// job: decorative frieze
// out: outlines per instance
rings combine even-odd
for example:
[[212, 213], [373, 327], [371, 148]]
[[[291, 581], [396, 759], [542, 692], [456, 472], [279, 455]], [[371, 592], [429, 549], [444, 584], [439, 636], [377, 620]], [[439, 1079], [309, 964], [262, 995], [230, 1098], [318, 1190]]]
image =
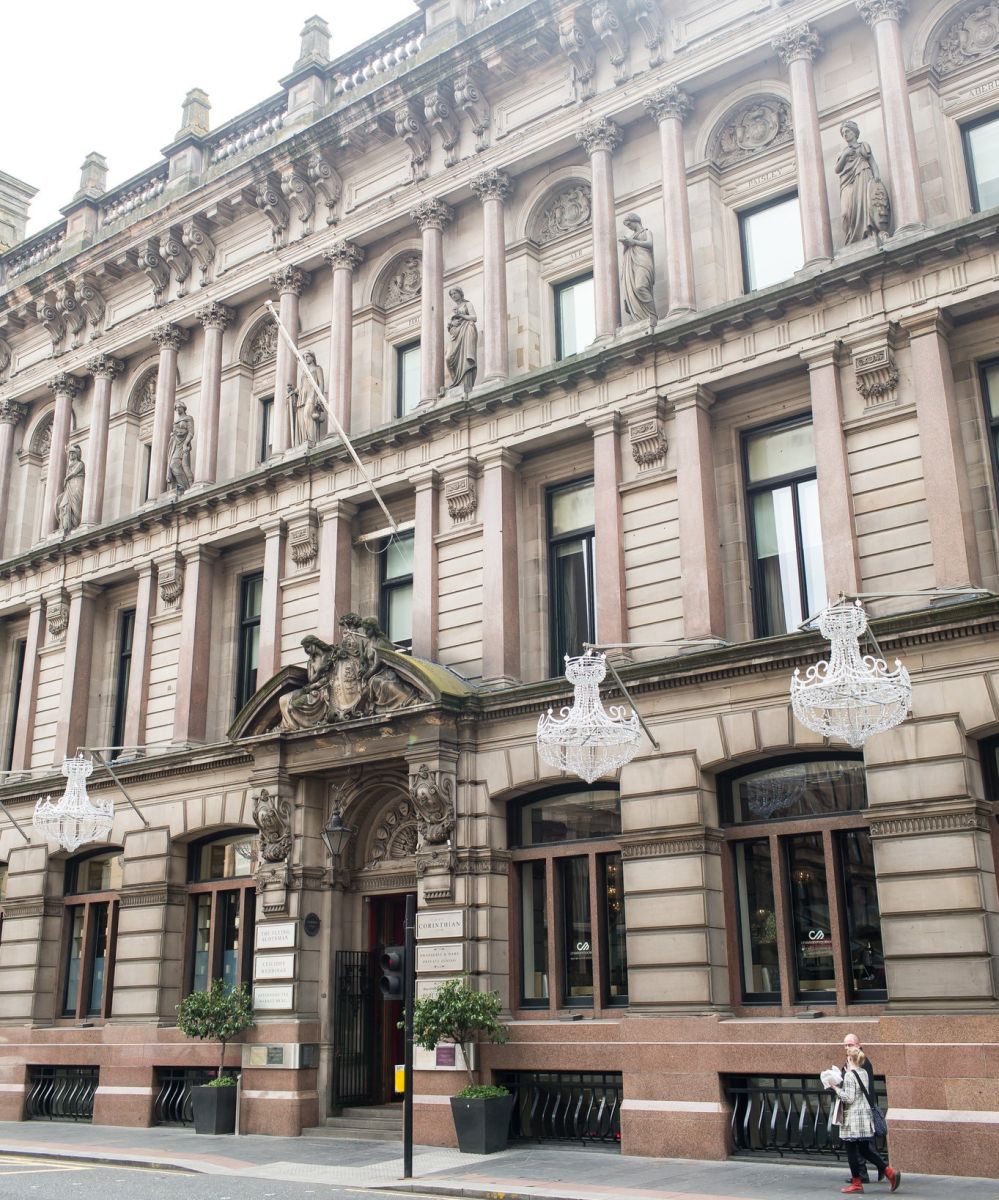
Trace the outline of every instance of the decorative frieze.
[[536, 240], [542, 245], [549, 243], [567, 234], [572, 233], [590, 224], [592, 216], [592, 195], [590, 185], [585, 183], [577, 183], [562, 190], [555, 195], [543, 211], [539, 220]]
[[342, 179], [323, 150], [315, 150], [308, 159], [306, 165], [306, 173], [312, 185], [318, 200], [326, 209], [325, 222], [329, 227], [335, 225], [340, 217], [338, 208], [343, 189]]
[[658, 88], [643, 99], [644, 106], [650, 118], [658, 124], [667, 119], [673, 118], [683, 121], [693, 108], [690, 96], [675, 84]]
[[475, 148], [479, 153], [489, 147], [489, 130], [491, 122], [491, 108], [484, 94], [478, 74], [472, 65], [466, 63], [456, 74], [454, 89], [454, 98], [456, 106], [463, 112], [470, 123], [476, 138]]
[[216, 247], [210, 234], [207, 222], [201, 218], [193, 217], [183, 223], [181, 237], [184, 245], [197, 265], [200, 275], [199, 284], [203, 287], [211, 281], [213, 264], [216, 256]]
[[665, 462], [668, 446], [663, 423], [659, 414], [631, 419], [627, 427], [633, 460], [641, 470], [646, 470]]
[[719, 854], [721, 849], [719, 840], [705, 837], [691, 837], [670, 839], [651, 839], [647, 841], [624, 843], [621, 848], [622, 859], [636, 859], [681, 856], [706, 853]]
[[793, 62], [801, 60], [812, 62], [822, 48], [820, 36], [805, 23], [788, 28], [776, 38], [772, 40], [771, 46], [786, 69]]
[[732, 111], [713, 138], [709, 147], [709, 157], [718, 167], [725, 168], [759, 153], [793, 141], [792, 115], [789, 103], [781, 98], [763, 95], [750, 98]]
[[628, 0], [628, 7], [642, 34], [649, 52], [649, 66], [653, 68], [661, 65], [663, 61], [663, 45], [664, 27], [661, 0]]
[[886, 344], [871, 350], [866, 350], [854, 353], [853, 360], [857, 390], [864, 399], [867, 408], [883, 405], [891, 405], [897, 403], [897, 389], [900, 376], [890, 345]]
[[424, 97], [424, 113], [427, 125], [438, 133], [444, 153], [445, 166], [455, 166], [459, 160], [458, 155], [459, 124], [454, 109], [454, 98], [447, 81], [441, 80]]
[[976, 831], [986, 832], [989, 827], [988, 815], [972, 809], [963, 811], [888, 818], [872, 816], [869, 827], [870, 834], [873, 839], [902, 837], [941, 833]]
[[445, 485], [445, 497], [450, 517], [454, 523], [458, 524], [470, 521], [474, 516], [477, 506], [477, 488], [474, 476], [466, 474], [448, 481]]
[[453, 209], [445, 202], [436, 198], [426, 198], [418, 203], [410, 212], [410, 216], [422, 232], [431, 229], [441, 231], [454, 220]]
[[394, 118], [396, 134], [403, 140], [409, 150], [412, 179], [417, 182], [426, 179], [429, 173], [429, 162], [431, 145], [429, 136], [423, 123], [422, 114], [415, 101], [406, 100], [395, 109]]
[[959, 16], [946, 26], [940, 37], [933, 59], [934, 69], [941, 75], [947, 75], [959, 70], [977, 59], [994, 54], [999, 47], [999, 2], [992, 0], [988, 3], [980, 4]]
[[624, 138], [619, 125], [612, 118], [600, 117], [592, 121], [586, 123], [576, 134], [577, 141], [584, 149], [588, 157], [599, 151], [614, 152]]
[[629, 60], [630, 41], [627, 28], [618, 6], [618, 0], [595, 0], [591, 7], [591, 19], [594, 30], [606, 49], [614, 70], [614, 82], [619, 85], [628, 82], [631, 76]]

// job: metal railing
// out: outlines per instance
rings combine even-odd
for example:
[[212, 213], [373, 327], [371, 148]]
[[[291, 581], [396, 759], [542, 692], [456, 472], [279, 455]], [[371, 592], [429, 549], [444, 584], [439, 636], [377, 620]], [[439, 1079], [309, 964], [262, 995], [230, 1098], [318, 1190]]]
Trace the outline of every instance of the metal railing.
[[620, 1143], [620, 1112], [623, 1095], [622, 1073], [562, 1072], [542, 1072], [516, 1071], [496, 1075], [496, 1080], [515, 1094], [515, 1102], [511, 1118], [510, 1136], [512, 1140], [556, 1141], [614, 1145]]
[[212, 1069], [192, 1068], [158, 1068], [155, 1075], [158, 1088], [153, 1107], [153, 1124], [169, 1126], [189, 1126], [193, 1124], [193, 1111], [192, 1088], [206, 1083], [216, 1075]]
[[92, 1121], [94, 1101], [99, 1079], [99, 1068], [74, 1066], [33, 1066], [28, 1068], [28, 1088], [25, 1104], [25, 1120]]
[[[755, 1155], [785, 1158], [823, 1158], [835, 1161], [846, 1160], [846, 1151], [838, 1136], [838, 1127], [831, 1123], [835, 1095], [824, 1088], [817, 1077], [783, 1076], [726, 1076], [724, 1080], [725, 1090], [732, 1108], [731, 1127], [733, 1153], [738, 1156]], [[883, 1078], [875, 1078], [875, 1098], [884, 1112], [886, 1105], [886, 1090]], [[884, 1150], [885, 1138], [875, 1138], [874, 1143], [879, 1152]]]

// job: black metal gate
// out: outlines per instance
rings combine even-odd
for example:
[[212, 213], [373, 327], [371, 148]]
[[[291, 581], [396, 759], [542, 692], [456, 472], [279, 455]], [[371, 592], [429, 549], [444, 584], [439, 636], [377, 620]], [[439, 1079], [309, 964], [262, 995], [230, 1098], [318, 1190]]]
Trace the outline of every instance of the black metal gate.
[[333, 1106], [337, 1109], [346, 1105], [371, 1103], [380, 1066], [375, 1024], [375, 955], [371, 952], [336, 951], [335, 960], [335, 986], [333, 1057]]

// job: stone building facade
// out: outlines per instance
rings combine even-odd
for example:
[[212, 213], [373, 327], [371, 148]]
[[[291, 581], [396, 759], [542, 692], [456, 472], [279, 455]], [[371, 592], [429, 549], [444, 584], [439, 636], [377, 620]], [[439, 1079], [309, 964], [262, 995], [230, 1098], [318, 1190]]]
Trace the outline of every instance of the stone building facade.
[[[849, 1030], [858, 1031], [886, 1085], [893, 1160], [914, 1170], [999, 1174], [999, 930], [996, 739], [999, 734], [999, 342], [999, 23], [994, 6], [923, 0], [592, 0], [418, 0], [413, 18], [335, 60], [324, 20], [311, 17], [279, 93], [217, 130], [204, 92], [189, 93], [178, 133], [154, 168], [109, 191], [105, 160], [91, 154], [62, 221], [24, 240], [30, 186], [0, 174], [0, 369], [0, 799], [21, 828], [1, 820], [0, 1116], [22, 1118], [44, 1077], [91, 1080], [95, 1122], [170, 1120], [168, 1099], [213, 1058], [174, 1029], [181, 995], [215, 977], [255, 982], [258, 1025], [230, 1057], [242, 1070], [245, 1130], [297, 1134], [343, 1104], [391, 1100], [394, 1023], [370, 993], [372, 950], [399, 940], [403, 896], [419, 896], [419, 988], [459, 973], [501, 993], [512, 1017], [510, 1043], [480, 1051], [482, 1077], [607, 1103], [579, 1135], [620, 1137], [623, 1152], [708, 1157], [752, 1150], [751, 1117], [770, 1094], [802, 1100]], [[866, 593], [883, 653], [905, 659], [915, 685], [911, 718], [856, 752], [808, 733], [790, 714], [789, 676], [822, 655], [822, 640], [798, 625], [836, 595]], [[587, 641], [607, 646], [653, 735], [619, 774], [588, 786], [544, 767], [534, 743], [538, 714], [568, 697], [560, 661]], [[118, 797], [109, 843], [67, 855], [31, 832], [31, 809], [80, 746], [109, 758], [133, 808], [98, 764], [90, 793]], [[454, 1137], [445, 1098], [461, 1084], [447, 1053], [417, 1062], [417, 1138], [444, 1145]], [[334, 809], [355, 832], [344, 855], [331, 862], [319, 834]], [[313, 370], [323, 402], [273, 321], [268, 300]], [[346, 428], [378, 496], [335, 430]]]

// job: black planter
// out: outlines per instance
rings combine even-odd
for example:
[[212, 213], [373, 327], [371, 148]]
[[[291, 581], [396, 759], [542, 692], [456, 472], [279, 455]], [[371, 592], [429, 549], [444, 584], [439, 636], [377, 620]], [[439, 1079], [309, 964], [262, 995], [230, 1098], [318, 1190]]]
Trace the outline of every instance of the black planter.
[[501, 1151], [507, 1147], [509, 1126], [515, 1097], [511, 1094], [507, 1096], [471, 1099], [452, 1097], [450, 1102], [460, 1151], [464, 1153], [486, 1154]]
[[235, 1133], [236, 1107], [236, 1086], [218, 1087], [196, 1086], [191, 1089], [192, 1095], [195, 1133], [217, 1135]]

